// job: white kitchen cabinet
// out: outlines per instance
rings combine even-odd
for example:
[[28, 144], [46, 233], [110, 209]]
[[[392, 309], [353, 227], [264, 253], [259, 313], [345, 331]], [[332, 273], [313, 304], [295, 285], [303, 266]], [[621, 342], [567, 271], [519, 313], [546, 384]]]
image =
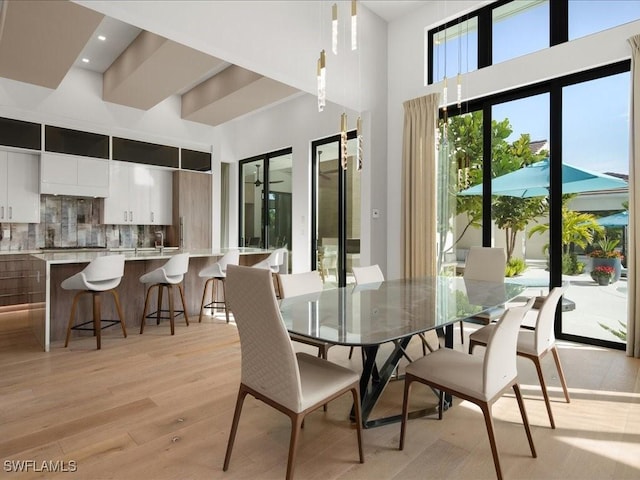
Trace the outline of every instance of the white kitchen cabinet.
[[27, 153], [0, 151], [0, 222], [21, 223], [40, 223], [40, 206], [38, 172], [39, 170], [38, 155]]
[[40, 169], [40, 193], [45, 194], [67, 195], [93, 197], [106, 197], [109, 193], [109, 160], [73, 155], [46, 152], [42, 154]]
[[169, 170], [157, 169], [149, 169], [151, 173], [151, 177], [153, 181], [150, 190], [150, 223], [156, 225], [171, 225], [173, 221], [173, 172]]
[[109, 197], [105, 198], [104, 207], [103, 223], [108, 224], [163, 225], [172, 224], [171, 172], [127, 162], [112, 161], [109, 172], [111, 189]]

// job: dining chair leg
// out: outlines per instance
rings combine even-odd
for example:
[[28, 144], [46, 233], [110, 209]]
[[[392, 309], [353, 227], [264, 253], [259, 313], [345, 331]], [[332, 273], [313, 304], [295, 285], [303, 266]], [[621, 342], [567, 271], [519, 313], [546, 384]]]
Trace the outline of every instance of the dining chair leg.
[[399, 443], [399, 450], [403, 450], [406, 431], [406, 425], [408, 417], [408, 409], [409, 399], [413, 378], [409, 375], [405, 375], [404, 389], [403, 400], [402, 417], [401, 422], [401, 429]]
[[351, 360], [353, 354], [354, 348], [353, 346], [351, 347], [350, 348], [348, 359]]
[[567, 386], [566, 381], [560, 361], [559, 353], [555, 344], [551, 349], [554, 359], [558, 373], [559, 378], [564, 392], [565, 398], [567, 403], [570, 403], [570, 398]]
[[286, 475], [286, 480], [292, 480], [295, 466], [295, 461], [297, 453], [299, 436], [304, 419], [304, 415], [298, 414], [291, 415], [291, 431], [290, 442]]
[[232, 451], [237, 431], [239, 421], [243, 405], [244, 400], [248, 392], [246, 390], [242, 384], [241, 384], [239, 389], [235, 408], [234, 413], [231, 430], [229, 436], [225, 458], [223, 467], [223, 471], [227, 471], [229, 466]]
[[351, 389], [354, 405], [354, 416], [356, 424], [358, 446], [360, 463], [364, 463], [364, 458], [362, 442], [362, 427], [361, 406], [361, 402], [359, 390], [358, 386]]
[[495, 468], [498, 480], [502, 480], [503, 477], [502, 474], [497, 447], [495, 436], [495, 432], [493, 420], [491, 412], [491, 406], [487, 403], [482, 402], [477, 404], [481, 409], [483, 413], [487, 430]]
[[460, 330], [461, 344], [464, 344], [464, 322], [462, 321], [459, 322]]
[[443, 419], [443, 415], [445, 404], [445, 394], [444, 390], [440, 389], [438, 393], [438, 397], [439, 401], [438, 406], [438, 419], [441, 420]]
[[537, 458], [537, 455], [533, 441], [530, 426], [526, 412], [524, 403], [520, 389], [518, 384], [516, 383], [512, 386], [517, 399], [523, 423], [529, 444], [531, 452], [533, 458]]
[[530, 357], [534, 364], [536, 369], [544, 400], [548, 414], [550, 422], [551, 428], [554, 429], [556, 428], [554, 420], [549, 397], [541, 366], [540, 357], [534, 356], [535, 357]]
[[112, 289], [111, 292], [114, 298], [114, 301], [116, 308], [120, 321], [120, 323], [124, 337], [126, 338], [127, 336], [126, 328], [125, 323], [124, 317], [119, 299], [118, 292], [117, 294], [116, 290]]

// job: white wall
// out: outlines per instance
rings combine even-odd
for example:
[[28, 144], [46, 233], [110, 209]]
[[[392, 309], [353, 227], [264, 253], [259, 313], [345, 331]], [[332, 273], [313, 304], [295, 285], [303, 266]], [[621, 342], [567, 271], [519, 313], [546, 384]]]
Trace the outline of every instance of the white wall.
[[[390, 23], [388, 29], [388, 68], [389, 72], [388, 115], [388, 149], [387, 189], [388, 229], [387, 248], [388, 278], [398, 278], [401, 274], [401, 201], [402, 197], [401, 170], [403, 113], [402, 103], [407, 100], [443, 90], [440, 83], [425, 87], [425, 35], [427, 30], [472, 8], [478, 8], [478, 2], [461, 1], [457, 2], [433, 2], [405, 17]], [[640, 20], [628, 24], [564, 44], [463, 75], [462, 82], [464, 100], [480, 97], [525, 85], [611, 63], [630, 57], [630, 49], [626, 39], [640, 31]]]
[[84, 69], [72, 68], [62, 81], [58, 89], [54, 90], [16, 81], [0, 78], [0, 116], [123, 137], [168, 145], [180, 146], [210, 152], [214, 127], [184, 121], [180, 117], [180, 103], [178, 97], [171, 97], [147, 111], [140, 110], [102, 101], [102, 75]]
[[[349, 41], [349, 28], [341, 28], [339, 56], [332, 55], [330, 45], [331, 3], [323, 1], [236, 1], [194, 2], [166, 1], [158, 2], [77, 0], [79, 4], [277, 80], [314, 95], [316, 90], [316, 61], [322, 48], [327, 52], [327, 100], [335, 105], [318, 114], [314, 98], [307, 95], [305, 100], [296, 99], [228, 123], [215, 129], [213, 140], [214, 161], [234, 162], [248, 157], [291, 145], [294, 149], [294, 174], [297, 185], [306, 187], [294, 190], [294, 240], [294, 269], [308, 269], [309, 262], [303, 257], [309, 255], [308, 186], [309, 140], [339, 133], [340, 104], [349, 109], [349, 129], [355, 128], [356, 112], [360, 112], [363, 118], [365, 166], [362, 175], [361, 262], [379, 263], [385, 271], [387, 254], [385, 221], [387, 146], [387, 24], [360, 4], [358, 12], [359, 49], [353, 53], [343, 45]], [[230, 245], [237, 244], [237, 192], [231, 191], [231, 208]], [[338, 1], [340, 18], [349, 19], [351, 1]], [[214, 197], [214, 223], [219, 215], [220, 198]], [[382, 217], [371, 221], [371, 208], [380, 208]], [[217, 162], [214, 166], [213, 190], [219, 191], [216, 174]], [[237, 182], [237, 167], [232, 172], [232, 181]]]

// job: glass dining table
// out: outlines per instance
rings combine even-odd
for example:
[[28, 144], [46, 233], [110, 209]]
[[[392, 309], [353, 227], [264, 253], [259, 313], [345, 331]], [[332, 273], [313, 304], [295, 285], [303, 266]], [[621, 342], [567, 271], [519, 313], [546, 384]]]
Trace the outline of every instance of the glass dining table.
[[[413, 336], [432, 330], [444, 331], [445, 347], [453, 348], [453, 325], [457, 322], [502, 305], [518, 296], [526, 288], [520, 284], [465, 280], [461, 277], [435, 276], [421, 278], [384, 281], [380, 283], [327, 289], [319, 293], [286, 298], [280, 301], [280, 309], [288, 332], [333, 345], [361, 347], [363, 352], [363, 368], [360, 381], [363, 427], [368, 428], [398, 421], [401, 415], [370, 419], [371, 413], [394, 373], [402, 357], [410, 358], [405, 350]], [[387, 343], [391, 348], [380, 348]]]

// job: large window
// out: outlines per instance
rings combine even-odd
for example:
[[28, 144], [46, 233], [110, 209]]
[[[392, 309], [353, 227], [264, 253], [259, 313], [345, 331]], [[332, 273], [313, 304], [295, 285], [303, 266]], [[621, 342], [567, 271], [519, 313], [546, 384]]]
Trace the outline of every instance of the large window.
[[426, 56], [427, 84], [441, 81], [446, 76], [449, 80], [459, 73], [464, 73], [522, 56], [545, 48], [640, 19], [640, 0], [501, 0], [427, 31], [426, 37]]
[[492, 11], [492, 63], [494, 64], [544, 49], [549, 46], [549, 0], [532, 0], [522, 1], [510, 2]]
[[568, 30], [568, 38], [571, 40], [591, 34], [636, 20], [640, 19], [640, 2], [632, 0], [609, 0], [605, 1], [583, 0], [570, 0], [568, 6], [569, 21]]
[[[459, 109], [450, 107], [448, 137], [449, 163], [454, 169], [447, 184], [440, 187], [440, 203], [450, 198], [449, 192], [455, 192], [453, 235], [446, 236], [445, 253], [455, 252], [455, 265], [464, 264], [464, 252], [472, 245], [504, 246], [510, 261], [505, 272], [510, 281], [524, 284], [528, 289], [525, 295], [544, 295], [550, 287], [569, 281], [556, 324], [556, 335], [560, 338], [622, 349], [624, 345], [627, 293], [624, 257], [629, 248], [625, 224], [628, 196], [629, 94], [630, 62], [626, 61], [473, 101]], [[610, 282], [600, 286], [595, 270], [604, 261], [610, 263], [614, 273]], [[452, 265], [453, 257], [446, 257], [443, 266]]]

